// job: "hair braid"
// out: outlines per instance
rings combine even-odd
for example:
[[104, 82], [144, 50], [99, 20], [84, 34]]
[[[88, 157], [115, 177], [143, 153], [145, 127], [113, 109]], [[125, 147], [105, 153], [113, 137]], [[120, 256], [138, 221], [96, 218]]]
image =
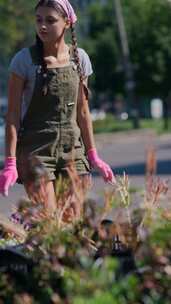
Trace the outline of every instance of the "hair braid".
[[80, 80], [83, 84], [83, 75], [82, 73], [80, 61], [78, 52], [77, 41], [76, 35], [75, 28], [73, 24], [71, 24], [71, 30], [72, 42], [74, 55], [74, 59], [77, 66], [77, 70], [80, 77]]

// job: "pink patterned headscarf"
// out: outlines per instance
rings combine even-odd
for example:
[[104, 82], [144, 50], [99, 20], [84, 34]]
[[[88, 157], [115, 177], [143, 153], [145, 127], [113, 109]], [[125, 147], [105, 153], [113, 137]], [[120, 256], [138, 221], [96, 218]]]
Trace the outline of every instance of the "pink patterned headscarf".
[[72, 23], [70, 24], [74, 24], [77, 20], [77, 17], [72, 6], [71, 5], [68, 0], [55, 0], [63, 9], [65, 12], [68, 18], [68, 20]]

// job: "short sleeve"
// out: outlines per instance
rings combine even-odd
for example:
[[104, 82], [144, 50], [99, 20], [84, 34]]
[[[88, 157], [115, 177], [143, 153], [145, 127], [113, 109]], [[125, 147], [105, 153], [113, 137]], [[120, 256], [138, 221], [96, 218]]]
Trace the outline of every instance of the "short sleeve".
[[16, 53], [14, 57], [12, 59], [9, 68], [9, 72], [12, 72], [24, 79], [28, 78], [27, 77], [27, 73], [28, 55], [28, 50], [25, 48]]
[[83, 49], [79, 48], [78, 47], [78, 52], [80, 60], [81, 67], [82, 71], [82, 74], [86, 77], [90, 76], [93, 72], [92, 65], [90, 59], [88, 55]]

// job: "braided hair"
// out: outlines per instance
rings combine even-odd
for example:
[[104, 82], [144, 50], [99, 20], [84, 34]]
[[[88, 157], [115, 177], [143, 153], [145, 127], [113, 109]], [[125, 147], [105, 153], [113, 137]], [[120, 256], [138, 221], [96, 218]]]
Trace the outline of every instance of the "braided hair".
[[80, 82], [83, 83], [83, 76], [81, 68], [80, 60], [78, 52], [78, 48], [76, 35], [75, 28], [73, 24], [71, 24], [71, 31], [72, 43], [74, 56], [74, 60], [77, 66], [77, 70], [80, 78]]
[[[81, 84], [83, 84], [83, 76], [81, 68], [80, 60], [78, 52], [77, 40], [76, 35], [75, 28], [73, 24], [71, 24], [70, 29], [71, 29], [72, 45], [73, 49], [74, 61], [77, 67], [78, 75], [79, 75]], [[36, 6], [35, 8], [35, 12], [39, 7], [44, 6], [49, 7], [55, 9], [60, 16], [66, 19], [67, 18], [66, 14], [62, 8], [63, 7], [59, 6], [57, 2], [53, 0], [40, 0]], [[36, 46], [39, 52], [40, 56], [40, 60], [42, 68], [43, 73], [46, 77], [47, 73], [47, 64], [45, 60], [44, 59], [44, 52], [43, 43], [39, 37], [40, 36], [36, 35]], [[44, 78], [43, 89], [43, 94], [46, 95], [47, 93], [47, 87], [46, 78]]]

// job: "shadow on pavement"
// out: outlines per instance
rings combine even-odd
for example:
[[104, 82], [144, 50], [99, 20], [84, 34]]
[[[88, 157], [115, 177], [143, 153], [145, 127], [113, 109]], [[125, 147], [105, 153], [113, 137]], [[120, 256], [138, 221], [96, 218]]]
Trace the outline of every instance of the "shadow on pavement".
[[[121, 175], [125, 171], [126, 174], [131, 175], [144, 175], [145, 173], [145, 163], [141, 162], [137, 163], [134, 163], [129, 165], [121, 166], [116, 167], [112, 166], [112, 170], [116, 173], [115, 174]], [[157, 174], [160, 175], [167, 175], [171, 174], [171, 159], [166, 159], [168, 160], [159, 160], [157, 164]], [[98, 176], [99, 174], [95, 172], [93, 172], [94, 177], [95, 176]]]
[[160, 150], [169, 150], [170, 149], [171, 151], [171, 144], [161, 144], [163, 145], [159, 145], [158, 148]]

